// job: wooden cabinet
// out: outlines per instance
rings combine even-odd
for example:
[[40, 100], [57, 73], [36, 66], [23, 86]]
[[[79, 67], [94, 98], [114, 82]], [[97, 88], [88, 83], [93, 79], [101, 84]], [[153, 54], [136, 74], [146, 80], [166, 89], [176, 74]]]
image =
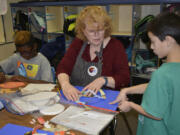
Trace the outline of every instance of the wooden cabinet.
[[[131, 49], [136, 45], [136, 49], [140, 48], [144, 45], [140, 42], [134, 43], [134, 39], [135, 35], [134, 30], [134, 25], [136, 21], [148, 14], [154, 13], [155, 10], [152, 7], [158, 8], [159, 12], [161, 11], [161, 8], [164, 3], [180, 3], [180, 1], [178, 0], [147, 0], [149, 1], [141, 0], [105, 0], [107, 1], [101, 0], [88, 0], [80, 1], [82, 0], [78, 0], [74, 1], [70, 1], [48, 2], [27, 2], [15, 3], [11, 4], [12, 11], [17, 11], [17, 9], [26, 9], [28, 13], [28, 17], [32, 12], [36, 12], [42, 17], [45, 24], [45, 30], [42, 34], [42, 32], [38, 32], [32, 27], [32, 23], [33, 22], [29, 21], [30, 26], [30, 30], [32, 31], [34, 35], [40, 39], [44, 38], [45, 41], [50, 42], [60, 35], [63, 34], [63, 28], [64, 18], [71, 14], [78, 14], [85, 6], [90, 5], [99, 5], [104, 7], [105, 8], [112, 19], [113, 26], [113, 30], [112, 35], [114, 36], [123, 37], [127, 37], [131, 39], [130, 45], [133, 46]], [[73, 38], [69, 37], [67, 35], [65, 36], [66, 40], [66, 48], [68, 48], [68, 46], [71, 42]], [[157, 14], [156, 12], [155, 15]]]
[[[23, 7], [22, 9], [27, 9], [27, 11], [22, 10], [24, 11], [21, 12], [27, 12], [26, 14], [29, 16], [34, 13], [42, 17], [45, 24], [45, 30], [46, 34], [59, 33], [63, 33], [63, 28], [64, 18], [71, 14], [77, 14], [85, 7], [80, 5], [74, 6], [75, 5], [68, 6], [64, 5], [48, 6], [47, 7], [48, 4], [47, 3], [42, 6], [38, 6], [38, 3], [35, 7], [35, 3], [32, 4], [30, 3], [24, 5], [23, 6], [21, 2], [20, 4], [13, 4], [10, 6], [14, 9], [13, 10], [14, 17], [17, 12], [17, 10], [21, 10], [21, 6]], [[108, 14], [109, 14], [112, 19], [113, 27], [113, 35], [124, 36], [132, 36], [133, 32], [132, 27], [133, 29], [133, 5], [131, 4], [128, 4], [124, 5], [100, 5], [107, 9]], [[37, 34], [35, 28], [31, 25], [33, 25], [31, 21], [32, 20], [29, 20], [30, 28], [31, 31]], [[48, 39], [45, 40], [48, 41]]]
[[62, 33], [63, 31], [64, 16], [63, 13], [63, 7], [57, 6], [46, 6], [45, 9], [46, 18], [47, 32], [50, 33]]
[[0, 44], [3, 44], [8, 43], [13, 41], [13, 35], [14, 33], [12, 25], [11, 12], [11, 10], [9, 6], [8, 5], [8, 10], [6, 14], [4, 15], [0, 15]]
[[4, 29], [4, 25], [3, 20], [1, 15], [0, 17], [0, 44], [5, 43], [5, 36]]
[[112, 34], [115, 35], [124, 35], [131, 36], [132, 34], [132, 26], [133, 28], [132, 24], [133, 10], [133, 5], [110, 5], [109, 8], [110, 6], [109, 15], [111, 16], [113, 25], [113, 30]]

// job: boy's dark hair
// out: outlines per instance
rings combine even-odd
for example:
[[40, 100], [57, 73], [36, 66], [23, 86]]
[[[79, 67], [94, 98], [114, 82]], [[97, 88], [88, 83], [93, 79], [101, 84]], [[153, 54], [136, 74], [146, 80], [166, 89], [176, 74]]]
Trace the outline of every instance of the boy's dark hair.
[[148, 32], [151, 32], [156, 36], [162, 41], [164, 40], [166, 36], [170, 36], [174, 38], [179, 45], [180, 43], [180, 16], [177, 15], [173, 13], [165, 12], [160, 14], [153, 20], [148, 24], [147, 29]]

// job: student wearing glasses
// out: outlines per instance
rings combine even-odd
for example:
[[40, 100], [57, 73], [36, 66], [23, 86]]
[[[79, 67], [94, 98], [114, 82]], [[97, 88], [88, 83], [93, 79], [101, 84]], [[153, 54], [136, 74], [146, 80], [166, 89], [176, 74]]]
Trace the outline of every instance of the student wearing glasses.
[[75, 26], [76, 37], [71, 44], [64, 57], [60, 62], [57, 68], [57, 76], [63, 92], [67, 99], [75, 101], [79, 98], [80, 91], [74, 87], [76, 85], [85, 87], [83, 90], [89, 90], [87, 89], [93, 90], [96, 94], [100, 88], [104, 88], [120, 90], [120, 88], [124, 87], [128, 85], [130, 81], [130, 77], [127, 56], [123, 47], [122, 43], [118, 40], [111, 37], [111, 33], [112, 29], [111, 20], [104, 9], [98, 6], [88, 6], [81, 11], [76, 20], [76, 28]]

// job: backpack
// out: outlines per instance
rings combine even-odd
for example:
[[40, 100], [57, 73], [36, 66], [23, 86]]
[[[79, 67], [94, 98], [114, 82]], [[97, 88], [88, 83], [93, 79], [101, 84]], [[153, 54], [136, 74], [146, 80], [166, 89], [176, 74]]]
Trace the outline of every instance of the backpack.
[[68, 35], [72, 37], [75, 37], [75, 24], [77, 16], [78, 15], [69, 15], [69, 16], [65, 18], [63, 28], [63, 32]]
[[29, 30], [29, 24], [28, 19], [28, 15], [24, 13], [20, 10], [19, 9], [16, 13], [15, 20], [15, 24], [14, 29], [21, 30]]
[[149, 39], [147, 34], [147, 30], [146, 27], [147, 29], [147, 24], [155, 18], [153, 15], [148, 15], [146, 16], [142, 19], [138, 21], [135, 25], [135, 32], [136, 38], [141, 39], [144, 43], [148, 43], [149, 41]]
[[43, 31], [45, 28], [46, 27], [45, 20], [42, 16], [38, 15], [36, 12], [32, 12], [30, 15], [30, 20], [33, 26], [36, 30], [36, 31], [40, 33], [43, 32]]

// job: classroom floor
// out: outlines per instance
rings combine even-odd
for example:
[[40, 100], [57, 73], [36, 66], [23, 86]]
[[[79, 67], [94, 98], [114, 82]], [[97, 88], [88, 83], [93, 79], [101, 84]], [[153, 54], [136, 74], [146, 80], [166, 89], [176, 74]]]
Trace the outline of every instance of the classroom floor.
[[[136, 111], [132, 110], [129, 112], [125, 113], [121, 113], [117, 115], [116, 120], [117, 121], [116, 126], [115, 133], [111, 133], [110, 126], [104, 130], [102, 134], [99, 135], [115, 135], [113, 134], [118, 135], [136, 135], [137, 124], [138, 120], [138, 113]], [[128, 124], [129, 126], [129, 127], [127, 126]]]
[[[131, 112], [125, 113], [121, 113], [116, 116], [116, 129], [113, 130], [112, 128], [111, 130], [112, 125], [107, 127], [100, 135], [136, 135], [136, 132], [138, 120], [138, 113], [133, 110], [129, 111]], [[115, 131], [115, 133], [112, 132], [112, 130]]]
[[[130, 112], [124, 113], [117, 116], [117, 124], [116, 128], [115, 135], [136, 135], [137, 124], [138, 120], [138, 113], [136, 111], [132, 110]], [[123, 115], [124, 115], [127, 120], [127, 121], [132, 132], [133, 133], [130, 133], [127, 125], [125, 122]]]

